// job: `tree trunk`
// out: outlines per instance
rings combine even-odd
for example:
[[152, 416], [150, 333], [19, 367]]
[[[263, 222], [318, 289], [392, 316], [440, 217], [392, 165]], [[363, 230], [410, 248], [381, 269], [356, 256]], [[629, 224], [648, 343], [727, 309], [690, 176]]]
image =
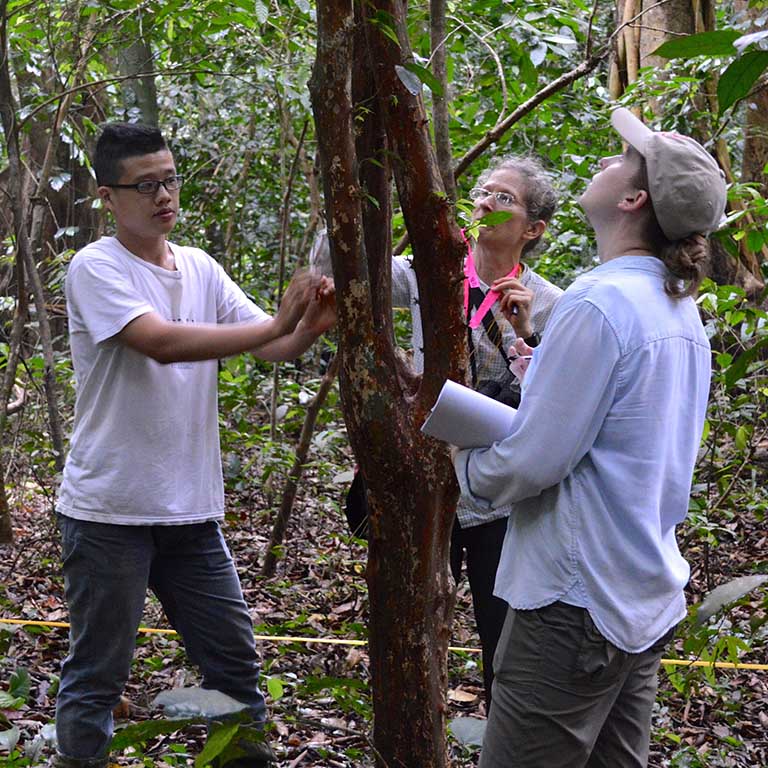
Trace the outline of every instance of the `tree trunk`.
[[[461, 265], [465, 250], [445, 195], [428, 133], [426, 115], [420, 98], [409, 93], [398, 80], [395, 68], [410, 59], [403, 4], [383, 2], [365, 8], [365, 13], [395, 21], [399, 48], [375, 25], [354, 16], [351, 0], [326, 0], [318, 4], [318, 54], [310, 86], [320, 149], [330, 245], [337, 293], [341, 393], [350, 440], [369, 489], [370, 521], [368, 570], [371, 668], [374, 696], [374, 738], [380, 766], [446, 767], [445, 729], [447, 654], [454, 589], [448, 571], [448, 548], [458, 492], [445, 447], [421, 435], [420, 426], [446, 378], [464, 381], [466, 369], [461, 303]], [[391, 174], [393, 169], [412, 244], [422, 305], [426, 357], [424, 378], [419, 380], [394, 344], [391, 307]]]
[[[768, 86], [764, 79], [745, 102], [745, 111], [744, 150], [742, 166], [742, 182], [756, 182], [766, 195], [768, 188], [768, 144]], [[735, 6], [751, 20], [751, 25], [747, 32], [756, 32], [760, 30], [758, 19], [764, 12], [755, 4], [751, 4], [743, 0], [738, 0]]]
[[[7, 403], [14, 384], [16, 368], [27, 311], [22, 251], [29, 248], [26, 226], [27, 211], [19, 144], [19, 133], [14, 121], [17, 113], [10, 80], [7, 29], [7, 0], [0, 0], [0, 119], [5, 137], [9, 164], [8, 187], [11, 209], [11, 219], [16, 248], [16, 281], [18, 294], [9, 348], [8, 361], [4, 375], [0, 406], [0, 451], [7, 417]], [[0, 543], [10, 543], [13, 537], [11, 516], [4, 483], [5, 469], [3, 458], [0, 452]]]
[[[6, 473], [5, 459], [2, 450], [0, 450], [0, 545], [13, 543], [13, 533], [11, 513], [4, 481]], [[7, 416], [11, 415], [19, 410], [23, 407], [25, 398], [25, 392], [19, 388], [16, 388], [16, 393], [17, 399], [12, 403], [3, 402], [3, 406], [0, 410], [4, 425]], [[3, 444], [1, 440], [4, 429], [0, 429], [0, 446]]]
[[[155, 81], [152, 75], [124, 80], [121, 85], [121, 93], [127, 118], [138, 117], [141, 122], [156, 127], [159, 122], [159, 111]], [[127, 43], [118, 50], [118, 67], [121, 75], [136, 75], [153, 71], [153, 55], [150, 45], [141, 32], [141, 27], [137, 20], [132, 18], [125, 21], [122, 29], [128, 38]]]
[[[694, 7], [700, 4], [691, 0], [675, 0], [661, 4], [646, 0], [641, 0], [637, 5], [637, 12], [643, 10], [643, 15], [636, 24], [639, 59], [639, 66], [644, 67], [652, 66], [659, 71], [666, 66], [667, 60], [652, 54], [661, 44], [673, 38], [693, 34], [697, 29], [697, 15]], [[635, 81], [636, 77], [629, 81]]]
[[[53, 343], [45, 297], [45, 289], [38, 265], [43, 262], [45, 236], [46, 192], [56, 159], [61, 130], [74, 95], [70, 93], [61, 98], [49, 136], [44, 159], [37, 180], [37, 187], [34, 194], [28, 246], [20, 249], [33, 294], [44, 361], [43, 380], [55, 466], [58, 472], [64, 468], [65, 446], [59, 410]], [[77, 84], [83, 75], [96, 24], [96, 16], [91, 16], [88, 21], [82, 47], [77, 47], [73, 78], [73, 84]], [[21, 229], [26, 224], [22, 220]]]
[[0, 457], [0, 485], [0, 545], [13, 543], [13, 536], [12, 521], [4, 481], [5, 463], [1, 454]]
[[449, 129], [449, 95], [446, 66], [446, 0], [430, 0], [430, 16], [431, 56], [433, 72], [443, 90], [442, 94], [432, 93], [433, 107], [433, 120], [437, 160], [446, 194], [453, 201], [456, 197], [456, 186], [453, 171], [453, 161]]
[[745, 138], [742, 171], [742, 182], [756, 182], [763, 191], [768, 190], [768, 174], [766, 170], [768, 166], [768, 85], [762, 84], [746, 102]]

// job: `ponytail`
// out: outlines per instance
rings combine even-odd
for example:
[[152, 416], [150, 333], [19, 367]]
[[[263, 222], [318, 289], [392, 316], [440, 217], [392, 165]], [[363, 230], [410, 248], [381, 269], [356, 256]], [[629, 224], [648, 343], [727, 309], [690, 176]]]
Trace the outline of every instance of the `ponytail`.
[[[645, 237], [653, 246], [658, 258], [664, 263], [670, 274], [665, 281], [664, 287], [666, 294], [674, 298], [682, 298], [696, 295], [702, 281], [708, 272], [710, 257], [710, 247], [703, 235], [694, 234], [676, 241], [670, 241], [663, 232], [659, 224], [652, 203], [647, 208], [647, 213]], [[634, 182], [642, 189], [649, 190], [649, 185], [645, 158], [637, 153], [642, 163]]]
[[673, 242], [668, 241], [659, 249], [659, 257], [671, 274], [666, 280], [664, 286], [666, 294], [674, 298], [683, 298], [689, 296], [695, 296], [698, 292], [700, 284], [708, 272], [710, 257], [710, 250], [708, 242], [701, 236], [693, 235], [684, 239]]

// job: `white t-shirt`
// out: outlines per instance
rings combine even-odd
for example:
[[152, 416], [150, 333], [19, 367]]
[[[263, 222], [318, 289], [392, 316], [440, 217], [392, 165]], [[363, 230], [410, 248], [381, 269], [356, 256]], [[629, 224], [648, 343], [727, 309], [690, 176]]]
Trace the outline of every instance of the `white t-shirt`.
[[225, 510], [217, 417], [217, 360], [163, 365], [117, 341], [114, 336], [132, 320], [151, 311], [172, 322], [209, 323], [264, 322], [269, 316], [251, 302], [210, 256], [198, 249], [169, 244], [175, 258], [177, 271], [169, 271], [146, 262], [126, 250], [115, 237], [105, 237], [77, 252], [69, 267], [66, 284], [70, 339], [77, 391], [74, 427], [57, 505], [58, 513], [82, 520], [125, 525], [186, 524], [220, 518]]

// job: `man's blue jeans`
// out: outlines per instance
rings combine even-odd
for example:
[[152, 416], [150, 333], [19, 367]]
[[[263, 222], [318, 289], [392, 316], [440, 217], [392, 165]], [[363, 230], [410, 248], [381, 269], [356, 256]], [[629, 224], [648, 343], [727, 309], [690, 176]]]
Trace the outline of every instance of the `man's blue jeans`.
[[267, 713], [264, 698], [258, 687], [259, 671], [252, 626], [235, 567], [217, 522], [172, 526], [132, 526], [91, 523], [59, 515], [66, 599], [69, 607], [71, 627], [69, 656], [64, 660], [57, 703], [56, 724], [60, 754], [80, 760], [106, 758], [113, 730], [112, 710], [118, 702], [129, 672], [148, 586], [160, 600], [171, 625], [181, 634], [190, 660], [201, 668], [204, 688], [217, 689], [248, 705], [255, 721], [264, 722]]

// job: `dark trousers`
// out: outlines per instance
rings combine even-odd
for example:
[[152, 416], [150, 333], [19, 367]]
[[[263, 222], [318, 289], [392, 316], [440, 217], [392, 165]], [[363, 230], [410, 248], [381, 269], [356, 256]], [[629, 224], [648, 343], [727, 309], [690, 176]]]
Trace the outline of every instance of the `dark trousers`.
[[104, 766], [113, 728], [112, 715], [130, 671], [136, 636], [148, 586], [159, 597], [169, 621], [180, 633], [191, 661], [201, 667], [204, 688], [217, 689], [246, 704], [255, 722], [263, 722], [266, 716], [265, 700], [258, 686], [259, 672], [251, 618], [244, 601], [234, 564], [217, 522], [172, 526], [127, 526], [87, 522], [60, 516], [65, 587], [71, 622], [69, 654], [63, 663], [57, 702], [56, 725], [60, 752], [69, 759], [67, 765]]
[[652, 707], [656, 695], [657, 673], [663, 650], [673, 635], [673, 629], [646, 651], [635, 654], [622, 651], [601, 635], [586, 610], [559, 602], [534, 610], [509, 610], [495, 658], [494, 705], [484, 737], [480, 768], [647, 768]]
[[507, 603], [493, 595], [496, 574], [507, 526], [507, 517], [484, 524], [464, 529], [455, 521], [452, 533], [450, 552], [450, 568], [457, 583], [461, 575], [462, 563], [466, 558], [466, 567], [481, 646], [486, 705], [486, 709], [489, 714], [492, 701], [493, 659], [506, 616]]

